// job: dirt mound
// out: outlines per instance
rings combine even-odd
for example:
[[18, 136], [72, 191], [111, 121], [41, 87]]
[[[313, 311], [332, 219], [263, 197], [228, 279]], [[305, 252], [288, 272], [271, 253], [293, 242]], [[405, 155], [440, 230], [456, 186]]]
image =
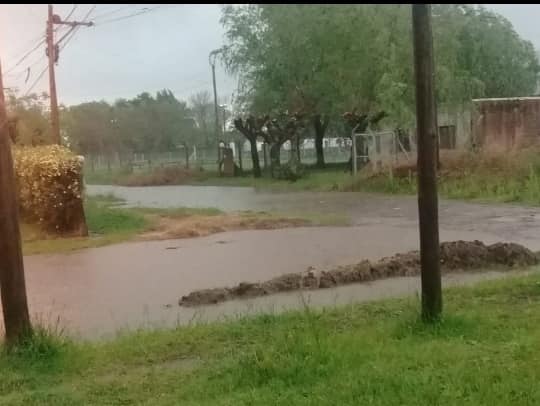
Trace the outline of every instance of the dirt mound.
[[512, 243], [496, 243], [487, 247], [491, 260], [498, 264], [504, 265], [512, 267], [517, 266], [528, 266], [536, 264], [539, 262], [538, 255], [526, 248], [518, 244]]
[[[193, 306], [217, 303], [234, 298], [247, 298], [261, 296], [279, 292], [283, 292], [304, 289], [322, 289], [347, 284], [401, 276], [412, 276], [420, 274], [420, 259], [418, 251], [411, 251], [384, 258], [374, 263], [367, 260], [351, 265], [338, 267], [332, 270], [318, 271], [310, 267], [306, 272], [286, 274], [261, 283], [255, 283], [243, 282], [233, 288], [220, 288], [195, 291], [181, 298], [179, 302], [179, 306]], [[516, 267], [532, 266], [539, 263], [539, 259], [536, 254], [521, 245], [513, 243], [498, 243], [487, 246], [480, 241], [455, 241], [441, 243], [440, 248], [441, 268], [443, 272], [462, 271], [487, 268], [495, 266]]]
[[490, 260], [490, 252], [487, 246], [480, 241], [475, 240], [471, 242], [462, 241], [448, 242], [442, 243], [440, 246], [440, 258], [442, 267], [448, 269], [462, 269], [479, 268], [499, 262]]

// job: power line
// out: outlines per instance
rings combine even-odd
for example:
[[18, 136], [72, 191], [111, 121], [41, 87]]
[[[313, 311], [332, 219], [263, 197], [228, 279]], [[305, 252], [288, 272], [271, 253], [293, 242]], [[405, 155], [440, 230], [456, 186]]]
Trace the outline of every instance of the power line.
[[116, 14], [117, 12], [125, 10], [134, 6], [135, 5], [127, 5], [129, 6], [124, 6], [111, 11], [106, 12], [98, 15], [94, 17], [94, 21], [98, 20], [106, 16], [113, 15], [111, 14]]
[[41, 71], [39, 75], [29, 88], [28, 88], [23, 97], [28, 95], [33, 89], [37, 84], [39, 81], [47, 71], [48, 70], [48, 66], [44, 66], [46, 67]]
[[75, 28], [80, 27], [78, 26], [73, 26], [68, 29], [68, 30], [60, 39], [56, 41], [56, 45], [59, 45], [66, 37], [70, 35]]
[[156, 7], [148, 8], [144, 8], [132, 14], [114, 18], [102, 21], [96, 24], [97, 25], [102, 25], [127, 19], [135, 17], [140, 15], [149, 13], [150, 12], [158, 9], [163, 7], [165, 6], [154, 6]]
[[42, 45], [45, 43], [45, 38], [42, 38], [40, 42], [36, 44], [33, 48], [26, 53], [9, 69], [5, 72], [7, 74], [11, 72], [17, 67], [29, 56], [34, 52]]
[[[41, 36], [37, 39], [41, 39], [35, 46], [26, 53], [9, 69], [4, 74], [8, 74], [11, 72], [42, 45], [46, 43], [46, 38]], [[24, 72], [28, 72], [31, 66], [33, 66], [41, 61], [45, 57], [42, 57], [32, 64], [28, 66], [25, 70], [18, 73], [17, 76]], [[71, 17], [78, 7], [78, 5], [74, 4], [70, 12], [65, 19], [66, 20]], [[72, 27], [61, 39], [58, 43], [68, 35], [73, 29]], [[85, 19], [88, 17], [95, 7], [95, 5], [88, 13]]]
[[19, 76], [26, 72], [27, 72], [27, 70], [36, 65], [45, 59], [46, 59], [46, 57], [45, 55], [41, 55], [40, 57], [29, 65], [23, 70], [9, 74], [8, 76]]
[[65, 20], [69, 20], [70, 16], [71, 17], [78, 7], [78, 4], [74, 4], [72, 9], [68, 15], [63, 19]]
[[[66, 37], [71, 33], [71, 35], [66, 40], [66, 41], [60, 49], [61, 50], [63, 50], [72, 39], [80, 27], [80, 25], [71, 28], [57, 43], [58, 44]], [[96, 6], [95, 4], [94, 4], [83, 18], [81, 22], [86, 22], [86, 21], [94, 10], [95, 10]]]
[[82, 22], [88, 22], [86, 21], [95, 9], [97, 5], [95, 3], [89, 10], [85, 16], [83, 17]]

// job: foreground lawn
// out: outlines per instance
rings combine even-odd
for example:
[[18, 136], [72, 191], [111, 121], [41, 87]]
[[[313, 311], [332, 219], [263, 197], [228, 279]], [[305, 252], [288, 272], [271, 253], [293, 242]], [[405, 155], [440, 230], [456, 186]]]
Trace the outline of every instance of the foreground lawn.
[[474, 288], [453, 289], [445, 292], [445, 318], [439, 325], [427, 327], [417, 321], [418, 302], [414, 300], [396, 300], [353, 306], [320, 312], [295, 312], [277, 316], [264, 316], [225, 323], [127, 335], [108, 343], [71, 343], [42, 336], [13, 354], [0, 356], [0, 405], [308, 405], [537, 405], [540, 400], [540, 277], [536, 275], [486, 283]]

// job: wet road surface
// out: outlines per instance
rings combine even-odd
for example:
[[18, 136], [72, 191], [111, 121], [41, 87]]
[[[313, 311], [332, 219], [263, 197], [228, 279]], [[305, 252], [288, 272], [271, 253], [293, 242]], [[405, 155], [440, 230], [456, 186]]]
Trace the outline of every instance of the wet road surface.
[[[217, 199], [213, 203], [201, 197], [206, 192], [196, 191], [198, 205], [185, 196], [194, 193], [185, 187], [155, 188], [115, 188], [114, 193], [131, 203], [143, 206], [175, 207], [180, 206], [219, 207], [225, 210], [265, 210], [343, 213], [350, 216], [354, 225], [350, 227], [309, 227], [277, 230], [228, 232], [200, 238], [179, 240], [136, 242], [80, 251], [65, 255], [42, 255], [25, 257], [27, 283], [31, 314], [51, 324], [58, 317], [71, 334], [94, 338], [113, 333], [120, 329], [186, 323], [195, 319], [212, 320], [236, 314], [262, 310], [301, 307], [303, 301], [298, 293], [279, 295], [246, 301], [235, 301], [197, 309], [178, 308], [177, 302], [180, 297], [195, 289], [232, 285], [244, 281], [258, 281], [289, 272], [301, 271], [312, 265], [320, 269], [353, 263], [365, 259], [373, 259], [418, 248], [416, 198], [343, 193], [259, 194], [248, 188], [236, 188], [239, 194], [227, 188], [228, 197], [221, 199], [222, 193], [211, 191], [207, 196]], [[484, 205], [442, 201], [441, 206], [441, 240], [476, 239], [491, 243], [501, 240], [519, 242], [534, 250], [540, 250], [540, 227], [537, 209], [502, 205]], [[369, 300], [382, 297], [414, 293], [418, 286], [418, 278], [399, 278], [365, 285], [353, 285], [308, 293], [308, 300], [317, 305]], [[445, 283], [470, 283], [487, 275], [451, 275]], [[89, 193], [108, 193], [107, 187], [89, 187]], [[499, 277], [500, 273], [491, 273], [486, 276]]]

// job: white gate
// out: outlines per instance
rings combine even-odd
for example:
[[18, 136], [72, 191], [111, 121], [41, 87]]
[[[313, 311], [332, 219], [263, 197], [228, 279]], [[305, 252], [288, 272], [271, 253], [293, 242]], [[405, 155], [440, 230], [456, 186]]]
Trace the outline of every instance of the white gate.
[[412, 143], [408, 142], [406, 147], [394, 131], [385, 131], [384, 132], [352, 133], [353, 147], [353, 174], [357, 173], [359, 167], [363, 166], [369, 163], [373, 169], [378, 169], [383, 166], [396, 164], [404, 160], [411, 161], [411, 154], [410, 147]]

